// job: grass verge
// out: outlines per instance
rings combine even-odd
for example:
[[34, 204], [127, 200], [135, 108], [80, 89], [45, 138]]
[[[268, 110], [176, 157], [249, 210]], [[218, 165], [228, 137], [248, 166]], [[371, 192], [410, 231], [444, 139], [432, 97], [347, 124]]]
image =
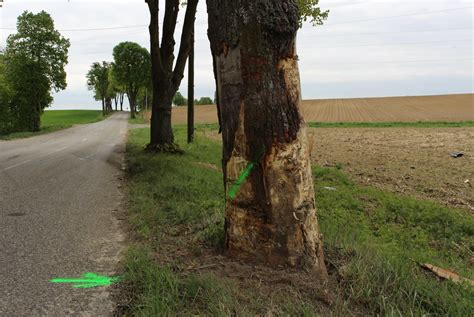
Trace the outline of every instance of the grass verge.
[[145, 119], [144, 114], [143, 112], [140, 112], [136, 114], [136, 118], [133, 119], [131, 118], [128, 119], [129, 124], [148, 124], [149, 122], [149, 121]]
[[41, 117], [41, 130], [37, 132], [18, 132], [5, 135], [0, 135], [0, 140], [9, 140], [21, 138], [26, 138], [44, 134], [68, 128], [76, 124], [84, 124], [96, 122], [103, 120], [102, 111], [90, 110], [48, 110], [43, 113]]
[[[185, 130], [181, 127], [176, 130], [178, 141], [185, 151], [184, 155], [151, 155], [142, 151], [148, 140], [148, 129], [131, 130], [127, 151], [129, 179], [130, 220], [142, 241], [127, 253], [125, 283], [133, 289], [136, 296], [129, 313], [140, 316], [159, 315], [246, 315], [266, 314], [311, 316], [321, 312], [322, 303], [309, 292], [300, 291], [291, 285], [256, 283], [244, 283], [212, 269], [203, 274], [187, 269], [211, 250], [221, 250], [224, 237], [224, 200], [222, 186], [222, 175], [218, 169], [221, 152], [220, 144], [204, 138], [198, 132], [195, 144], [185, 145]], [[335, 298], [330, 309], [333, 314], [430, 315], [470, 316], [474, 313], [474, 290], [466, 286], [438, 280], [433, 276], [422, 271], [413, 260], [456, 270], [466, 277], [472, 278], [472, 251], [474, 247], [474, 219], [464, 211], [451, 209], [433, 203], [385, 192], [371, 187], [360, 186], [349, 180], [341, 170], [314, 167], [315, 187], [321, 229], [325, 238], [325, 249], [328, 266], [335, 282], [330, 286]]]

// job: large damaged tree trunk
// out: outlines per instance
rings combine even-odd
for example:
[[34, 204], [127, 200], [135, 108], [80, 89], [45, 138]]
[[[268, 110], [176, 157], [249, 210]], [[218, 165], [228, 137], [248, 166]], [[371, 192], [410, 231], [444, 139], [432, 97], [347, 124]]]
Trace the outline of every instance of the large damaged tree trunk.
[[209, 37], [214, 60], [218, 97], [218, 105], [223, 141], [223, 162], [224, 178], [227, 195], [226, 212], [226, 251], [228, 255], [250, 261], [260, 261], [272, 266], [282, 265], [309, 270], [324, 279], [327, 275], [322, 248], [322, 241], [317, 221], [313, 185], [305, 125], [299, 108], [300, 88], [295, 42], [299, 14], [296, 0], [207, 0], [209, 17]]

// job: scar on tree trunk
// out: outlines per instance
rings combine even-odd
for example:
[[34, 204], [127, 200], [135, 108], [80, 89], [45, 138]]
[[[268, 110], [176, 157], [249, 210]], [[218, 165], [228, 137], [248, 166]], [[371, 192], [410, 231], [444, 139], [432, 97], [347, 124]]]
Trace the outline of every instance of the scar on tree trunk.
[[227, 195], [225, 223], [226, 237], [226, 254], [250, 262], [259, 261], [274, 267], [281, 265], [308, 270], [321, 279], [327, 278], [322, 246], [322, 238], [317, 221], [313, 183], [305, 125], [300, 110], [300, 88], [295, 41], [298, 25], [298, 7], [295, 0], [234, 0], [230, 1], [207, 0], [209, 17], [209, 37], [214, 60], [218, 97], [218, 104], [223, 142], [223, 164], [225, 189], [227, 193], [242, 180], [243, 171], [248, 172], [248, 177], [233, 195]]

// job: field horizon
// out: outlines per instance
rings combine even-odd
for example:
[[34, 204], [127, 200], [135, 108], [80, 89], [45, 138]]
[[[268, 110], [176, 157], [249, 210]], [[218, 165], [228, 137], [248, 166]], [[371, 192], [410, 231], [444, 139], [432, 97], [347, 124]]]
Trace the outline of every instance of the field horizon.
[[[433, 95], [421, 96], [404, 96], [357, 98], [321, 99], [307, 99], [301, 101], [302, 112], [306, 122], [396, 122], [439, 121], [453, 122], [474, 120], [474, 93], [460, 94]], [[217, 113], [215, 105], [203, 105], [195, 107], [195, 122], [199, 124], [217, 123]], [[173, 124], [187, 123], [187, 107], [173, 107]]]

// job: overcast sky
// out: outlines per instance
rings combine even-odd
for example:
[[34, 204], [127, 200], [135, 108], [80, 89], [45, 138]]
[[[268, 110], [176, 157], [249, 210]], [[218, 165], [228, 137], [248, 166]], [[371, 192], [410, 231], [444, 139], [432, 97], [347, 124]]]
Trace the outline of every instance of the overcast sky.
[[[324, 26], [316, 27], [305, 25], [298, 35], [298, 47], [303, 95], [303, 99], [342, 98], [357, 97], [473, 93], [473, 14], [474, 0], [419, 1], [357, 0], [320, 0], [322, 9], [330, 9], [330, 16]], [[100, 104], [93, 100], [92, 93], [87, 90], [85, 75], [94, 61], [112, 61], [112, 48], [121, 41], [134, 41], [149, 49], [147, 25], [149, 21], [148, 10], [144, 0], [88, 0], [5, 0], [0, 12], [0, 47], [4, 47], [8, 35], [14, 32], [17, 16], [25, 10], [36, 12], [44, 9], [53, 17], [57, 29], [71, 41], [67, 71], [68, 89], [56, 94], [53, 109], [100, 108]], [[196, 73], [196, 96], [213, 96], [215, 90], [212, 69], [211, 57], [206, 33], [207, 23], [205, 0], [200, 0], [196, 24]], [[185, 94], [187, 82], [185, 77], [180, 90]]]

